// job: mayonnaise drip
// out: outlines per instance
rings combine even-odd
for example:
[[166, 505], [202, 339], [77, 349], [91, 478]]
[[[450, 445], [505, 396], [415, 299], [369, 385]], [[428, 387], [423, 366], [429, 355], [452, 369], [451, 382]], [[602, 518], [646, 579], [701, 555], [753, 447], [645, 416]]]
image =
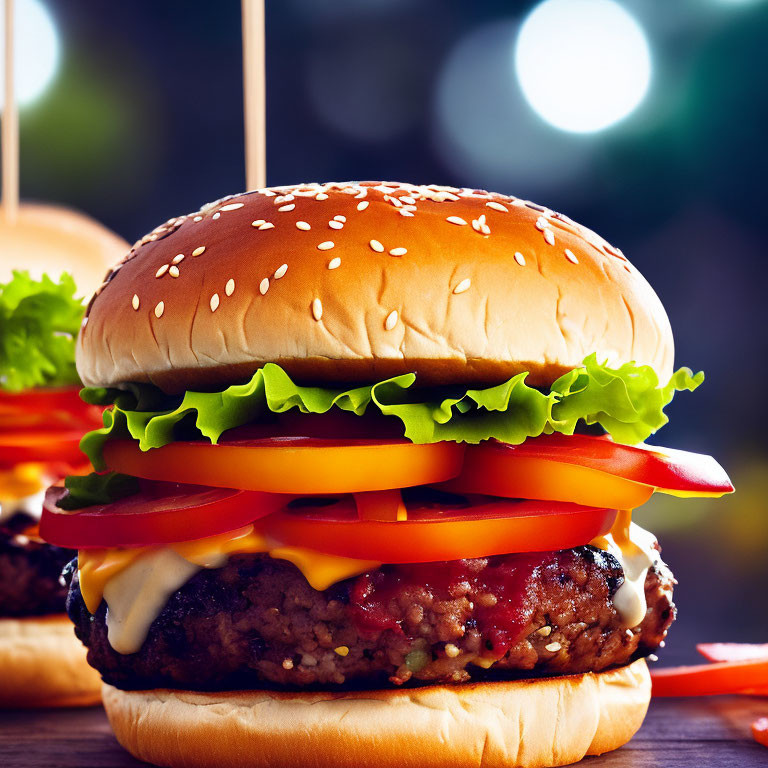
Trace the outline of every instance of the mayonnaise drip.
[[631, 628], [638, 626], [644, 620], [647, 610], [645, 595], [645, 583], [648, 570], [658, 559], [658, 553], [655, 548], [656, 540], [654, 535], [632, 522], [630, 511], [620, 511], [615, 524], [610, 533], [593, 541], [592, 545], [611, 553], [619, 562], [624, 572], [624, 581], [614, 596], [614, 604], [624, 627]]
[[88, 610], [93, 614], [97, 611], [103, 598], [107, 605], [107, 626], [109, 643], [117, 653], [130, 654], [140, 650], [154, 621], [159, 615], [170, 597], [203, 568], [223, 568], [232, 554], [268, 552], [271, 557], [290, 561], [298, 567], [313, 588], [322, 591], [338, 581], [378, 567], [380, 563], [328, 555], [298, 547], [279, 547], [269, 542], [251, 525], [236, 531], [202, 540], [174, 544], [159, 548], [103, 550], [84, 550], [79, 553], [79, 573], [81, 593]]
[[107, 604], [106, 620], [109, 643], [116, 652], [126, 654], [136, 652], [142, 645], [152, 623], [173, 593], [182, 587], [201, 567], [185, 559], [172, 550], [163, 548], [139, 557], [120, 573], [108, 580], [104, 588], [104, 598]]

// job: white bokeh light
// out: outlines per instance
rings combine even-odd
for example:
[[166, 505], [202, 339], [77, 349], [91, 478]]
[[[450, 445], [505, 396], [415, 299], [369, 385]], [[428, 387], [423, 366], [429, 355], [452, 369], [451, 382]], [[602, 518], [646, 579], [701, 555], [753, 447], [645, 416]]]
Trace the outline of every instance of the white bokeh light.
[[[16, 97], [19, 104], [24, 105], [35, 101], [52, 81], [58, 68], [60, 56], [60, 48], [59, 39], [55, 23], [47, 7], [38, 0], [16, 0], [15, 9], [15, 18], [14, 53]], [[4, 36], [4, 15], [0, 12], [0, 53], [2, 53]], [[4, 93], [0, 83], [0, 108], [4, 103]], [[3, 69], [2, 60], [0, 56], [0, 73]]]
[[562, 130], [578, 133], [595, 132], [611, 126], [632, 112], [642, 100], [648, 90], [651, 74], [651, 57], [645, 33], [634, 18], [614, 0], [545, 0], [536, 7], [525, 20], [519, 32], [515, 49], [514, 63], [520, 85], [529, 104], [545, 121]]

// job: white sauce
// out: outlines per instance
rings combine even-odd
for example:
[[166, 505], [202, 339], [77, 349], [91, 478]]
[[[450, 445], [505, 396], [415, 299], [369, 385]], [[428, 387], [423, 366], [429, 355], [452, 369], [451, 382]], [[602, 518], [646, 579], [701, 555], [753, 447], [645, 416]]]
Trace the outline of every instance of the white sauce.
[[108, 581], [104, 589], [104, 598], [107, 604], [106, 620], [109, 644], [120, 654], [131, 654], [139, 651], [153, 622], [162, 610], [169, 598], [200, 570], [201, 566], [190, 562], [168, 547], [143, 555], [121, 572]]
[[43, 501], [45, 496], [45, 489], [39, 492], [22, 498], [14, 499], [0, 499], [0, 523], [6, 522], [19, 513], [24, 513], [38, 522], [42, 512]]
[[624, 572], [624, 581], [614, 596], [614, 604], [624, 627], [631, 628], [638, 626], [643, 620], [647, 611], [645, 595], [645, 583], [648, 570], [658, 560], [658, 553], [655, 547], [656, 539], [654, 535], [634, 523], [627, 524], [631, 518], [627, 515], [626, 520], [619, 519], [611, 533], [592, 543], [598, 547], [609, 552], [618, 560]]

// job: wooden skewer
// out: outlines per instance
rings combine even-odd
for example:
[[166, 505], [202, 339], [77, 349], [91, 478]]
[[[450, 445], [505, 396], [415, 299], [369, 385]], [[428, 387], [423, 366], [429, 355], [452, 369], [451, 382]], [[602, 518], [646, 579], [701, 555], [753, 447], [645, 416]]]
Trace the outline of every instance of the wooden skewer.
[[14, 71], [14, 0], [5, 0], [4, 59], [4, 102], [2, 114], [2, 195], [1, 202], [3, 215], [7, 221], [14, 221], [17, 217], [19, 201], [19, 145], [18, 112], [15, 94]]
[[247, 190], [266, 187], [266, 115], [265, 38], [265, 0], [242, 0], [243, 57], [246, 179]]

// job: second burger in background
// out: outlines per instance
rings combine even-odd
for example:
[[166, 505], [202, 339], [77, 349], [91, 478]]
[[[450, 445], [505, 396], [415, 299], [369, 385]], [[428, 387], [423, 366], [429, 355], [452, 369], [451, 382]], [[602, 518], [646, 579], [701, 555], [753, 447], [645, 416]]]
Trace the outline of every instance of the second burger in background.
[[74, 362], [74, 348], [84, 311], [71, 276], [65, 274], [55, 281], [45, 275], [38, 281], [25, 272], [14, 272], [10, 280], [0, 285], [0, 707], [45, 706], [93, 704], [99, 699], [99, 677], [86, 665], [83, 646], [71, 636], [64, 611], [66, 590], [61, 581], [61, 573], [73, 552], [43, 543], [37, 532], [46, 487], [68, 474], [87, 474], [91, 467], [77, 448], [82, 435], [100, 423], [100, 409], [86, 404], [78, 396], [80, 385]]
[[92, 663], [105, 679], [105, 706], [119, 741], [140, 759], [170, 766], [560, 766], [625, 744], [641, 724], [651, 693], [645, 658], [660, 646], [674, 617], [673, 580], [653, 535], [631, 523], [631, 511], [657, 491], [688, 496], [727, 494], [733, 486], [712, 457], [646, 446], [643, 441], [667, 422], [663, 410], [678, 389], [694, 390], [703, 377], [673, 366], [673, 341], [666, 313], [652, 289], [620, 251], [566, 217], [525, 200], [473, 190], [390, 183], [345, 183], [266, 189], [218, 201], [191, 215], [172, 219], [144, 238], [112, 272], [92, 302], [78, 344], [78, 364], [88, 402], [108, 406], [103, 425], [82, 442], [101, 475], [49, 492], [41, 530], [49, 542], [79, 550], [67, 606]]

